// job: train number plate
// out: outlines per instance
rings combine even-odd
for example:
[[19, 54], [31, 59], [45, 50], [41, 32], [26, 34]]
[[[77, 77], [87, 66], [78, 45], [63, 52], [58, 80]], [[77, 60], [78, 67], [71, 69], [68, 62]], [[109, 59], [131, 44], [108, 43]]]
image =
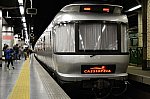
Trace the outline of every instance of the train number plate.
[[81, 65], [81, 74], [107, 74], [114, 73], [116, 68], [116, 65]]

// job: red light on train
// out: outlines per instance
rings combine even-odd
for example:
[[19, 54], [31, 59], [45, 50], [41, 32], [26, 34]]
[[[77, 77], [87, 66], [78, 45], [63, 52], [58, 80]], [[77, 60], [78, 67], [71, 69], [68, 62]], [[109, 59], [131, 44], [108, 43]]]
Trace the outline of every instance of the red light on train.
[[92, 9], [89, 7], [85, 7], [84, 10], [86, 11], [90, 11]]
[[105, 12], [109, 12], [109, 8], [103, 8], [104, 13]]

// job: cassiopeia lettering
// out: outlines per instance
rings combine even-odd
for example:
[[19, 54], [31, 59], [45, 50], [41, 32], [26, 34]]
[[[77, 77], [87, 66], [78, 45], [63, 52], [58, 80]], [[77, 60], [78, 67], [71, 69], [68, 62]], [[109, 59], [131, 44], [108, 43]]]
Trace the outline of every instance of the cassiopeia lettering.
[[89, 69], [84, 70], [85, 75], [86, 74], [91, 73], [109, 73], [113, 72], [109, 69], [106, 69], [106, 66], [102, 66], [101, 68], [99, 67], [93, 67]]

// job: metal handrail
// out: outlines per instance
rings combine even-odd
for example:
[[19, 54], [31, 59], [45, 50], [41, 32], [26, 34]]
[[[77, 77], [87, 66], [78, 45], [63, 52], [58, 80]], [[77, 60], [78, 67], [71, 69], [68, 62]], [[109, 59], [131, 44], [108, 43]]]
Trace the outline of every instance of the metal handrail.
[[141, 47], [130, 47], [129, 50], [129, 55], [130, 55], [129, 59], [129, 63], [138, 65], [142, 65], [143, 52], [143, 48]]

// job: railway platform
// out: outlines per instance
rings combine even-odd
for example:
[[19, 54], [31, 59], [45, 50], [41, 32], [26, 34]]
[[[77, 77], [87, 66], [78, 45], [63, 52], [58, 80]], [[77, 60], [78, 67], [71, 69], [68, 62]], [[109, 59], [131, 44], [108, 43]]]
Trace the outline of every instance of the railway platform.
[[27, 60], [22, 59], [20, 60], [16, 60], [14, 61], [14, 65], [15, 69], [11, 69], [11, 67], [9, 71], [7, 67], [6, 69], [6, 65], [4, 61], [3, 62], [2, 66], [0, 69], [0, 99], [70, 99], [70, 98], [64, 91], [51, 77], [44, 69], [36, 60], [32, 54]]
[[150, 85], [150, 71], [148, 70], [142, 70], [142, 67], [135, 66], [129, 65], [127, 71], [128, 75], [128, 79], [138, 82], [145, 84]]

